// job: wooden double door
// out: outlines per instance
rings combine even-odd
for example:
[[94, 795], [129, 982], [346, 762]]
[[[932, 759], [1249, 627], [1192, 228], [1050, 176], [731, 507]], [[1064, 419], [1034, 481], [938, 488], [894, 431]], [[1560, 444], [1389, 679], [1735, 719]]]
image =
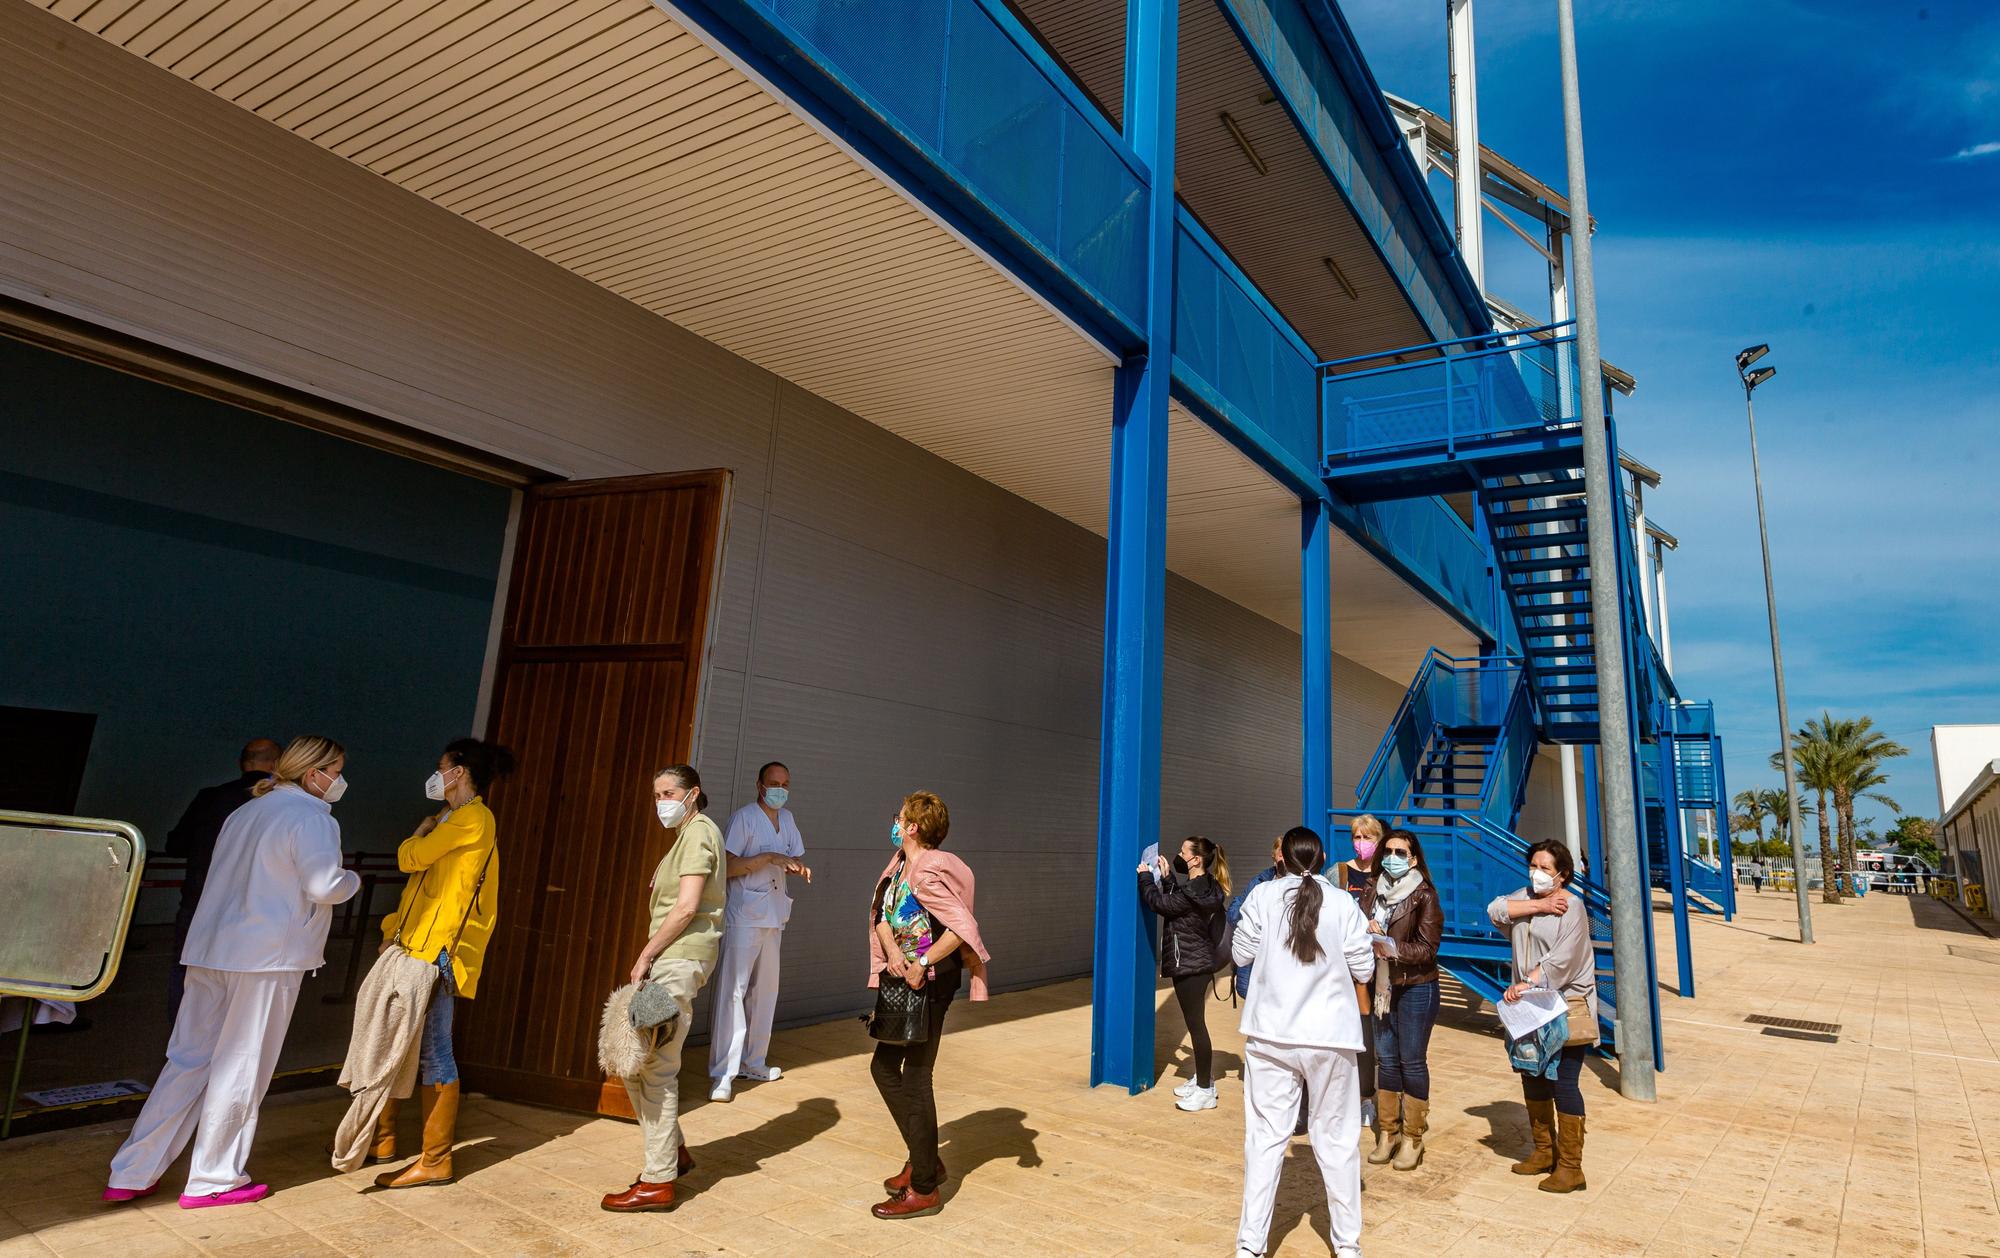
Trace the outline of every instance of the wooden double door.
[[517, 754], [516, 774], [497, 782], [490, 801], [499, 821], [499, 914], [477, 998], [461, 1007], [458, 1055], [468, 1087], [502, 1096], [584, 1110], [630, 1114], [621, 1086], [607, 1082], [596, 1064], [596, 1034], [603, 1001], [623, 981], [646, 938], [648, 881], [667, 844], [650, 796], [653, 773], [690, 756], [728, 489], [726, 471], [563, 483], [524, 491], [486, 735]]

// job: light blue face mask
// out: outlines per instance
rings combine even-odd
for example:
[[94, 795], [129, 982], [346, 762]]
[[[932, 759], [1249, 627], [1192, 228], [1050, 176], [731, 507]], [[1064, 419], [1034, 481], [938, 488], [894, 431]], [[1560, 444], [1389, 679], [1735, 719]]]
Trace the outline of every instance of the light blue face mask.
[[764, 791], [764, 802], [773, 809], [781, 809], [785, 807], [789, 797], [788, 789], [784, 787], [767, 787]]
[[1391, 880], [1398, 880], [1409, 872], [1411, 865], [1409, 858], [1399, 855], [1386, 855], [1382, 860], [1383, 870]]
[[892, 846], [900, 846], [903, 840], [901, 829], [900, 821], [892, 823], [891, 836]]

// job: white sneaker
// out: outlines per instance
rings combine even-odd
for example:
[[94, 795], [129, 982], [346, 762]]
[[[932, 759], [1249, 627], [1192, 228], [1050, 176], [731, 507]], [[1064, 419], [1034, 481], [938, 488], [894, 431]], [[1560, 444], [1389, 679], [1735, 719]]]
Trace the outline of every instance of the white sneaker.
[[1365, 1128], [1372, 1128], [1376, 1121], [1377, 1115], [1376, 1101], [1370, 1098], [1362, 1100], [1361, 1109], [1361, 1126]]
[[1173, 1094], [1178, 1098], [1184, 1098], [1199, 1088], [1196, 1080], [1190, 1078], [1175, 1088]]
[[727, 1079], [716, 1082], [713, 1086], [710, 1095], [710, 1100], [714, 1102], [727, 1103], [733, 1100], [733, 1083]]
[[1217, 1108], [1218, 1102], [1217, 1089], [1212, 1086], [1207, 1088], [1196, 1088], [1186, 1096], [1176, 1102], [1176, 1107], [1182, 1111], [1193, 1112]]
[[761, 1070], [746, 1068], [739, 1071], [737, 1077], [758, 1082], [769, 1082], [779, 1080], [782, 1076], [782, 1070], [774, 1066], [767, 1066]]

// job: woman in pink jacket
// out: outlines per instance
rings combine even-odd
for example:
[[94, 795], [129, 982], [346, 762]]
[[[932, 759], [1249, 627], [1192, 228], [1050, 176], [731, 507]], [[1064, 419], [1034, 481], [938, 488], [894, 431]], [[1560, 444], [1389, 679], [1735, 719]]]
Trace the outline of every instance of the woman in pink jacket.
[[897, 849], [878, 882], [870, 915], [870, 989], [879, 987], [885, 975], [927, 995], [927, 1035], [910, 1043], [878, 1042], [871, 1067], [875, 1082], [906, 1143], [909, 1156], [901, 1171], [883, 1182], [889, 1198], [871, 1208], [876, 1218], [897, 1219], [935, 1214], [943, 1207], [939, 1189], [947, 1177], [938, 1157], [938, 1125], [932, 1079], [944, 1019], [964, 972], [971, 973], [971, 1000], [986, 1000], [985, 951], [973, 913], [974, 881], [971, 871], [956, 857], [939, 850], [949, 832], [949, 812], [937, 795], [922, 790], [906, 797], [892, 825], [891, 838]]

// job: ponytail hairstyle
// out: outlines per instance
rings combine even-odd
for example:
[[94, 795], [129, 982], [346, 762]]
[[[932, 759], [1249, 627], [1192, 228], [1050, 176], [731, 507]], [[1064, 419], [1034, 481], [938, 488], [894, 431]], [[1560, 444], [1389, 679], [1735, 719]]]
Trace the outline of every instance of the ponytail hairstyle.
[[1324, 863], [1324, 848], [1320, 836], [1309, 827], [1299, 826], [1287, 831], [1282, 840], [1286, 873], [1302, 876], [1292, 899], [1286, 937], [1287, 946], [1301, 963], [1310, 965], [1320, 960], [1325, 953], [1316, 936], [1324, 895], [1324, 886], [1316, 875]]
[[1193, 844], [1203, 863], [1204, 872], [1218, 883], [1226, 897], [1231, 894], [1231, 881], [1225, 852], [1220, 846], [1204, 836], [1190, 834], [1183, 842]]
[[288, 784], [302, 787], [303, 779], [316, 770], [321, 770], [344, 757], [344, 748], [338, 743], [326, 737], [315, 735], [299, 735], [287, 744], [268, 777], [252, 786], [253, 796], [263, 796], [280, 785]]
[[511, 773], [515, 766], [515, 759], [512, 753], [503, 746], [468, 737], [455, 740], [448, 744], [443, 753], [450, 763], [462, 767], [471, 779], [477, 793], [485, 794], [493, 781]]
[[693, 807], [695, 812], [705, 812], [709, 799], [701, 786], [701, 779], [694, 767], [684, 764], [674, 764], [661, 769], [653, 776], [656, 781], [659, 777], [672, 777], [679, 786], [694, 792], [695, 798]]

